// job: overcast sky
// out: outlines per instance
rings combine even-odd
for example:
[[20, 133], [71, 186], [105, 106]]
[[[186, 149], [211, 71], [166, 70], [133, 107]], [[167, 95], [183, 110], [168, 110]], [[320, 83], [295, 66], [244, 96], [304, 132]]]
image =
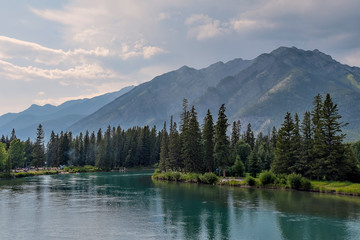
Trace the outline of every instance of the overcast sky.
[[280, 46], [294, 46], [307, 50], [318, 49], [343, 63], [353, 66], [360, 66], [360, 0], [304, 0], [300, 1], [280, 0], [103, 0], [75, 0], [71, 1], [19, 0], [14, 1], [0, 0], [0, 114], [22, 111], [34, 103], [42, 105], [48, 103], [56, 105], [68, 100], [95, 96], [116, 90], [129, 85], [136, 85], [149, 80], [158, 75], [185, 65], [197, 68], [205, 67], [218, 61], [226, 62], [235, 58], [252, 59], [264, 52], [270, 52]]

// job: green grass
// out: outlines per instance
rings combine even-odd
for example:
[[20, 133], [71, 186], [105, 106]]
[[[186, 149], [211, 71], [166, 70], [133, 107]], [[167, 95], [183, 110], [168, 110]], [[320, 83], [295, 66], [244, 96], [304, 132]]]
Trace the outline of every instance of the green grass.
[[312, 187], [314, 192], [315, 191], [329, 193], [336, 193], [340, 194], [353, 195], [360, 196], [360, 184], [358, 183], [344, 182], [322, 181], [311, 181]]
[[93, 166], [87, 165], [83, 166], [73, 166], [65, 167], [64, 170], [66, 172], [72, 173], [81, 172], [97, 172], [101, 171], [101, 169]]

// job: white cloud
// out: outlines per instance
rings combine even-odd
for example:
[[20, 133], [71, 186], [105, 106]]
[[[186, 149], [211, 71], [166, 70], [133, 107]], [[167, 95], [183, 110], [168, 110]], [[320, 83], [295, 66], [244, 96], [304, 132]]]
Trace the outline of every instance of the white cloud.
[[99, 79], [115, 78], [117, 77], [116, 73], [115, 73], [110, 70], [103, 69], [101, 66], [93, 64], [91, 65], [83, 65], [77, 66], [63, 70], [57, 68], [53, 69], [45, 69], [32, 66], [28, 66], [24, 67], [15, 65], [6, 61], [0, 60], [0, 76], [4, 77], [8, 79], [20, 79], [28, 81], [40, 78], [60, 80], [63, 79], [71, 79], [72, 81], [75, 79]]
[[212, 18], [206, 15], [202, 14], [195, 14], [186, 19], [185, 24], [186, 22], [186, 25], [190, 26], [190, 28], [188, 32], [188, 36], [192, 38], [196, 38], [198, 40], [204, 40], [206, 39], [215, 37], [229, 32], [229, 28], [228, 24]]
[[348, 54], [347, 54], [341, 58], [342, 63], [344, 63], [350, 66], [356, 66], [360, 67], [360, 49], [357, 49], [352, 52]]

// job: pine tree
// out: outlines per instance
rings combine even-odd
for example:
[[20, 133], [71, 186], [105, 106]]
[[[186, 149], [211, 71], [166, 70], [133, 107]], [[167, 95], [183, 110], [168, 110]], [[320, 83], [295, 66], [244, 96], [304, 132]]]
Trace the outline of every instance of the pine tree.
[[291, 170], [294, 164], [293, 160], [294, 158], [294, 144], [293, 140], [294, 128], [294, 123], [290, 113], [287, 113], [284, 122], [279, 130], [276, 146], [275, 153], [275, 158], [272, 165], [272, 170], [276, 173], [283, 173], [288, 174], [292, 172]]
[[202, 147], [201, 142], [202, 137], [200, 128], [199, 123], [197, 119], [197, 114], [193, 105], [189, 114], [188, 125], [184, 133], [183, 138], [183, 148], [182, 150], [184, 162], [184, 167], [187, 172], [201, 172], [203, 169]]
[[25, 168], [28, 168], [33, 160], [33, 154], [32, 156], [34, 146], [33, 145], [33, 144], [30, 139], [29, 137], [24, 143], [25, 160]]
[[206, 170], [210, 172], [213, 172], [215, 164], [214, 163], [214, 155], [213, 157], [214, 149], [214, 125], [212, 116], [210, 112], [210, 110], [209, 109], [205, 118], [204, 117], [203, 136], [204, 156], [204, 162]]
[[[5, 163], [7, 163], [8, 155], [7, 151], [6, 150], [6, 144], [1, 142], [0, 143], [0, 171], [6, 170], [9, 175], [10, 173], [10, 169], [8, 164]], [[6, 167], [7, 164], [7, 169]]]
[[225, 111], [226, 109], [224, 104], [222, 104], [219, 110], [218, 115], [218, 119], [215, 127], [214, 150], [214, 159], [216, 164], [219, 168], [219, 173], [221, 169], [222, 171], [223, 169], [223, 176], [226, 177], [225, 171], [225, 167], [228, 166], [229, 162], [230, 154], [230, 144], [228, 138], [226, 134], [228, 125], [227, 120], [227, 116], [225, 115]]
[[83, 148], [84, 154], [83, 152], [84, 156], [84, 163], [85, 165], [89, 165], [90, 163], [90, 139], [88, 129], [85, 134], [83, 143], [84, 145], [84, 150]]
[[234, 149], [236, 144], [240, 139], [241, 124], [239, 119], [238, 121], [234, 121], [232, 126], [231, 143], [231, 148]]
[[170, 131], [169, 136], [169, 167], [173, 170], [179, 170], [182, 168], [180, 147], [180, 143], [179, 134], [177, 130], [177, 126], [176, 123], [173, 123], [173, 119], [171, 115]]
[[250, 123], [247, 125], [247, 129], [245, 133], [244, 138], [245, 142], [249, 144], [251, 147], [251, 149], [255, 149], [254, 148], [255, 143], [254, 134], [251, 128], [251, 124]]
[[261, 172], [260, 171], [260, 161], [259, 156], [258, 156], [256, 151], [254, 150], [253, 150], [250, 155], [249, 160], [249, 172], [252, 177], [256, 177], [257, 173]]
[[56, 162], [57, 154], [57, 148], [58, 148], [57, 144], [58, 144], [54, 131], [52, 131], [50, 137], [50, 139], [47, 145], [46, 158], [47, 166], [53, 166], [54, 162]]
[[302, 149], [301, 160], [303, 167], [303, 171], [301, 174], [307, 177], [311, 177], [311, 163], [313, 160], [313, 134], [311, 120], [311, 113], [307, 111], [307, 112], [304, 113], [304, 116], [303, 121], [301, 126], [302, 138]]
[[319, 94], [314, 98], [313, 105], [313, 109], [311, 113], [312, 117], [313, 129], [313, 149], [312, 153], [313, 159], [310, 166], [311, 177], [316, 177], [319, 181], [320, 177], [324, 177], [324, 167], [323, 163], [325, 159], [325, 139], [324, 126], [322, 110], [323, 108], [322, 96]]
[[168, 133], [166, 127], [166, 123], [165, 121], [163, 129], [161, 133], [161, 139], [160, 156], [159, 167], [161, 171], [166, 171], [168, 168], [169, 149], [168, 146], [169, 142], [168, 141]]
[[45, 162], [44, 143], [44, 132], [40, 123], [37, 129], [37, 136], [33, 151], [33, 163], [36, 167], [37, 169], [39, 166], [43, 166]]
[[328, 179], [336, 180], [340, 178], [346, 178], [346, 169], [345, 171], [346, 160], [344, 156], [345, 152], [345, 148], [342, 142], [346, 134], [342, 134], [342, 127], [347, 125], [340, 122], [341, 116], [338, 112], [337, 104], [334, 104], [331, 98], [330, 94], [327, 94], [323, 105], [322, 112], [323, 122], [324, 130], [323, 128], [324, 138], [324, 163], [324, 176]]
[[293, 153], [292, 154], [293, 158], [292, 161], [293, 163], [291, 167], [290, 166], [290, 171], [301, 174], [304, 174], [304, 166], [301, 157], [303, 151], [302, 146], [302, 141], [300, 133], [300, 122], [298, 114], [296, 112], [294, 119], [294, 124], [293, 135], [291, 140]]

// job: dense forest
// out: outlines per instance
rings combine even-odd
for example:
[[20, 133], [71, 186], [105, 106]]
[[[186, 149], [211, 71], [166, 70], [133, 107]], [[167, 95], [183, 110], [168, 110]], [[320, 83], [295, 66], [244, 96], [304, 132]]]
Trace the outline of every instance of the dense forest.
[[230, 125], [227, 118], [225, 105], [221, 106], [218, 112], [217, 122], [214, 122], [212, 114], [208, 111], [201, 126], [198, 120], [197, 113], [194, 105], [190, 108], [185, 98], [179, 125], [171, 117], [169, 127], [165, 121], [163, 129], [159, 131], [154, 127], [135, 127], [125, 130], [120, 127], [108, 127], [104, 133], [101, 128], [95, 133], [86, 132], [74, 137], [71, 132], [52, 133], [48, 142], [45, 147], [42, 125], [37, 128], [37, 137], [35, 143], [29, 139], [22, 141], [17, 138], [14, 129], [10, 137], [2, 136], [0, 146], [0, 170], [7, 172], [17, 168], [41, 167], [80, 166], [89, 165], [96, 166], [104, 170], [117, 169], [121, 167], [153, 166], [157, 165], [161, 171], [202, 172], [215, 172], [224, 176], [244, 176], [245, 172], [253, 176], [265, 170], [270, 170], [278, 174], [284, 174], [297, 173], [311, 179], [343, 180], [360, 181], [359, 172], [360, 141], [352, 144], [345, 144], [342, 129], [346, 124], [341, 123], [341, 117], [329, 94], [324, 98], [319, 94], [314, 99], [312, 111], [304, 114], [302, 121], [296, 113], [292, 115], [287, 113], [279, 130], [274, 127], [265, 134], [261, 132], [255, 136], [250, 123], [246, 125], [245, 130], [241, 132], [242, 127], [240, 121], [235, 121]]

